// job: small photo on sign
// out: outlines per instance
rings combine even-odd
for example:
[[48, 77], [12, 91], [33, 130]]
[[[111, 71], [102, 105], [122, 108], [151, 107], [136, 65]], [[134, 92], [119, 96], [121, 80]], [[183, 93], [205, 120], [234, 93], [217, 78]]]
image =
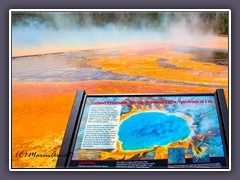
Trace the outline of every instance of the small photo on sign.
[[185, 163], [185, 149], [183, 148], [169, 148], [168, 151], [168, 164], [180, 164]]
[[194, 150], [193, 157], [193, 163], [197, 163], [208, 162], [210, 161], [209, 156], [209, 151], [208, 147], [200, 146], [200, 148], [199, 146], [195, 152]]

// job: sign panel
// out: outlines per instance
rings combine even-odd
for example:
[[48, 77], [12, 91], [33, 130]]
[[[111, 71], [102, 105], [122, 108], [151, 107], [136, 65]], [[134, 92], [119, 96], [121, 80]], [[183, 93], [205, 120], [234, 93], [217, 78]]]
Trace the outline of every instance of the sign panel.
[[[72, 134], [72, 140], [68, 147], [62, 147], [61, 154], [66, 153], [66, 157], [61, 157], [58, 163], [58, 167], [77, 168], [182, 168], [228, 168], [228, 162], [227, 131], [224, 125], [228, 123], [226, 117], [227, 110], [225, 101], [222, 90], [218, 90], [215, 94], [187, 94], [151, 95], [147, 94], [139, 95], [82, 95], [82, 103], [79, 107], [79, 115], [76, 121], [75, 130]], [[64, 138], [63, 145], [68, 139]]]

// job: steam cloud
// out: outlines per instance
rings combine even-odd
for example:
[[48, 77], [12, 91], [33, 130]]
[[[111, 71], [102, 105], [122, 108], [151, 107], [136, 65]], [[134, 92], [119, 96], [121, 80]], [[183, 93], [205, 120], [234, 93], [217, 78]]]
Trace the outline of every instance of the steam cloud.
[[[133, 47], [140, 47], [149, 44], [156, 44], [160, 43], [177, 44], [181, 43], [186, 45], [190, 45], [200, 43], [211, 40], [214, 41], [215, 36], [211, 27], [209, 28], [200, 16], [200, 12], [162, 12], [156, 13], [151, 16], [143, 12], [135, 12], [135, 14], [126, 14], [126, 12], [116, 12], [113, 14], [97, 12], [40, 12], [31, 16], [22, 16], [18, 14], [13, 14], [11, 18], [15, 19], [12, 25], [12, 41], [13, 55], [19, 55], [39, 53], [43, 52], [47, 49], [51, 52], [56, 52], [64, 50], [81, 50], [91, 48], [102, 48], [128, 46]], [[20, 20], [16, 18], [21, 17]]]

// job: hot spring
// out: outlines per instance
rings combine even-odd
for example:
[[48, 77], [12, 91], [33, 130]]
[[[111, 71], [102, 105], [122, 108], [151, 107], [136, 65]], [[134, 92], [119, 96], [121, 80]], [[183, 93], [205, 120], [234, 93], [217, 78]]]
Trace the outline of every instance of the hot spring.
[[172, 142], [187, 139], [191, 132], [191, 130], [186, 120], [178, 116], [165, 114], [160, 112], [142, 112], [131, 116], [127, 119], [120, 125], [118, 134], [119, 140], [122, 144], [122, 150], [132, 150], [147, 149], [151, 148], [156, 145], [157, 146], [163, 146], [167, 145]]

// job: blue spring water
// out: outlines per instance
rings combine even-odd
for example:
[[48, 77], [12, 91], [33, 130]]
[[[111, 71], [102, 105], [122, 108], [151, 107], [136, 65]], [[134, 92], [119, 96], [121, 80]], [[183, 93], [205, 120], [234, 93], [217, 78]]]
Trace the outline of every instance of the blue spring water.
[[161, 146], [187, 138], [190, 134], [191, 130], [187, 123], [187, 121], [180, 117], [173, 115], [168, 115], [163, 113], [157, 112], [142, 112], [131, 116], [127, 119], [120, 125], [118, 135], [119, 139], [122, 143], [122, 150], [132, 150], [147, 149], [153, 147], [154, 145]]

